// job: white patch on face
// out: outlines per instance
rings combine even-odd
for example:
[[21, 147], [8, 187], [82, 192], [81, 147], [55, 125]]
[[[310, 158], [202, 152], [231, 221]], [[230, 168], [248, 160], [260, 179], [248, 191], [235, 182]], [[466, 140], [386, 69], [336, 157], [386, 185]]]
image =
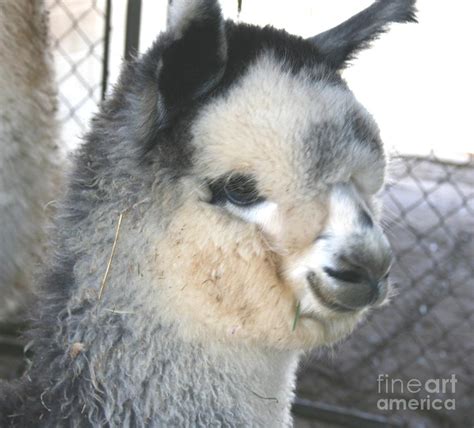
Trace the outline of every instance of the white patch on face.
[[304, 297], [303, 303], [306, 300], [306, 310], [310, 311], [311, 306], [314, 306], [315, 299], [314, 295], [310, 290], [307, 281], [307, 275], [311, 272], [315, 272], [319, 277], [324, 276], [323, 267], [331, 264], [331, 252], [329, 247], [328, 249], [327, 241], [318, 241], [292, 266], [288, 269], [287, 274], [290, 280], [295, 283], [305, 284], [304, 292], [300, 298]]
[[330, 209], [327, 224], [321, 235], [322, 238], [316, 241], [314, 245], [301, 257], [289, 274], [293, 280], [304, 280], [308, 272], [313, 271], [320, 275], [323, 267], [327, 266], [332, 267], [334, 249], [342, 246], [347, 237], [360, 229], [361, 226], [359, 221], [361, 208], [361, 202], [352, 184], [340, 184], [334, 186], [331, 192], [330, 203]]
[[361, 208], [361, 202], [357, 196], [357, 192], [351, 184], [340, 184], [334, 186], [331, 192], [330, 203], [330, 209], [327, 224], [321, 234], [321, 239], [317, 240], [314, 244], [299, 261], [290, 274], [291, 279], [303, 279], [309, 271], [321, 272], [323, 266], [332, 266], [332, 262], [334, 247], [346, 239], [347, 236], [357, 231], [360, 227], [359, 221]]
[[264, 201], [254, 206], [248, 207], [240, 207], [229, 202], [226, 203], [225, 208], [230, 212], [245, 221], [251, 223], [258, 225], [264, 232], [272, 236], [278, 236], [281, 232], [281, 222], [278, 213], [278, 207], [277, 203], [270, 201]]
[[334, 186], [331, 193], [330, 206], [331, 206], [328, 225], [325, 233], [338, 236], [345, 236], [355, 231], [353, 230], [359, 226], [359, 218], [362, 202], [352, 184], [342, 184]]
[[328, 217], [328, 222], [319, 239], [291, 266], [287, 270], [287, 276], [293, 283], [306, 284], [300, 292], [301, 309], [309, 313], [326, 311], [325, 307], [320, 304], [307, 283], [307, 273], [314, 272], [320, 278], [324, 278], [324, 288], [329, 289], [335, 289], [339, 286], [323, 272], [324, 267], [334, 267], [334, 253], [338, 251], [337, 249], [343, 247], [349, 236], [360, 229], [360, 201], [357, 192], [351, 184], [340, 184], [333, 187], [330, 200], [330, 213]]

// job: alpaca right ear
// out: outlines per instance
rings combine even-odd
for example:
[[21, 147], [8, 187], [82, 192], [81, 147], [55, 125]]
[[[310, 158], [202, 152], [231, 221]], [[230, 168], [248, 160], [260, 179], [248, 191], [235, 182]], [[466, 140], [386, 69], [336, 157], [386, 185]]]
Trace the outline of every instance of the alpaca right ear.
[[167, 33], [172, 40], [163, 50], [159, 75], [159, 89], [164, 100], [167, 111], [172, 110], [209, 92], [218, 84], [224, 72], [227, 59], [227, 46], [224, 22], [217, 0], [170, 0], [168, 6]]
[[345, 67], [350, 60], [353, 59], [357, 52], [368, 47], [371, 41], [375, 39], [382, 33], [386, 31], [388, 24], [395, 22], [401, 23], [408, 22], [416, 22], [416, 10], [415, 6], [416, 0], [376, 0], [372, 5], [341, 24], [309, 39], [312, 43], [316, 45], [321, 54], [323, 59], [328, 65], [334, 69], [339, 70]]

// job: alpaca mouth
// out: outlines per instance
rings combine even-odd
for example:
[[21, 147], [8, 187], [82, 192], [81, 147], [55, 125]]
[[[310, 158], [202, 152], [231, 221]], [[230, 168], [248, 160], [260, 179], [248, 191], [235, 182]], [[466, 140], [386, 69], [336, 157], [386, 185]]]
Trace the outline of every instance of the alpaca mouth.
[[322, 280], [318, 278], [314, 272], [310, 272], [307, 276], [307, 280], [313, 293], [322, 305], [336, 312], [356, 312], [368, 307], [373, 306], [384, 300], [386, 293], [386, 286], [366, 287], [357, 288], [355, 287], [344, 289], [338, 293], [329, 293], [324, 285]]
[[329, 299], [323, 294], [318, 286], [314, 287], [311, 288], [320, 302], [322, 304], [329, 309], [333, 310], [337, 312], [354, 312], [358, 310], [360, 310], [360, 308], [353, 308], [346, 306], [342, 304]]
[[325, 295], [321, 288], [319, 281], [310, 281], [310, 285], [313, 292], [321, 304], [329, 309], [333, 310], [337, 312], [353, 312], [358, 310], [361, 308], [354, 308], [346, 306], [331, 299]]

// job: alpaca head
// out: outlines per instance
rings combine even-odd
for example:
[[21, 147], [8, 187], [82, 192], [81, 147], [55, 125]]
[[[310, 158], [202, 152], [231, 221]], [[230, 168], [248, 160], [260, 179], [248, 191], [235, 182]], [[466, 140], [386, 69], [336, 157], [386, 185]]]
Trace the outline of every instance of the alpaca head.
[[357, 101], [339, 74], [349, 59], [385, 29], [388, 23], [414, 20], [413, 0], [380, 1], [336, 28], [306, 40], [269, 27], [262, 28], [223, 21], [215, 0], [174, 0], [169, 4], [168, 30], [137, 64], [142, 83], [135, 86], [134, 102], [137, 107], [129, 119], [138, 123], [137, 136], [146, 142], [143, 157], [154, 160], [168, 180], [165, 187], [173, 189], [173, 211], [154, 241], [149, 259], [162, 317], [180, 326], [181, 333], [195, 339], [255, 343], [283, 349], [305, 348], [334, 341], [348, 334], [369, 308], [382, 304], [389, 290], [388, 275], [392, 260], [389, 245], [378, 222], [376, 195], [383, 185], [385, 160], [378, 129], [371, 116]]

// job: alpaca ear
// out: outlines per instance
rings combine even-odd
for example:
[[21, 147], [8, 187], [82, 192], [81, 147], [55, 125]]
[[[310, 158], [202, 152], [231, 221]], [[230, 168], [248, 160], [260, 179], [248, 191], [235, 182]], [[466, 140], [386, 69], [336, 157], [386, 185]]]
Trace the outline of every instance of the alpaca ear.
[[416, 22], [415, 12], [416, 14], [415, 4], [416, 0], [377, 0], [371, 6], [339, 25], [312, 38], [308, 39], [316, 45], [322, 54], [324, 61], [334, 69], [341, 69], [345, 67], [350, 60], [354, 58], [357, 52], [368, 47], [372, 41], [387, 29], [387, 25], [393, 22]]
[[209, 92], [218, 84], [224, 72], [227, 58], [227, 47], [224, 22], [217, 0], [170, 0], [168, 6], [167, 33], [171, 40], [163, 50], [161, 65], [159, 72], [159, 90], [168, 109], [176, 108]]

